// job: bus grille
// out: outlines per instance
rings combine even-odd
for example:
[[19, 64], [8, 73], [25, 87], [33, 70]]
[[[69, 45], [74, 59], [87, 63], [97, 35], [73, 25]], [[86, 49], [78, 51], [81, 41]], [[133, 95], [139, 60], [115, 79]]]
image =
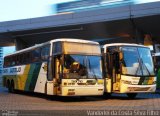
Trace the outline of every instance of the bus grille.
[[146, 91], [151, 87], [146, 87], [144, 88], [135, 88], [135, 91]]
[[132, 87], [128, 89], [131, 91], [148, 91], [150, 87], [138, 88], [140, 87]]

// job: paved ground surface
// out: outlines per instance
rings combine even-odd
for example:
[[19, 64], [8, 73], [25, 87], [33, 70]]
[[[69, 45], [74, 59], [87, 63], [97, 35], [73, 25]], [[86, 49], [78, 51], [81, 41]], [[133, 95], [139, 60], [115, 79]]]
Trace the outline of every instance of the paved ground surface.
[[8, 90], [2, 87], [0, 87], [0, 109], [2, 112], [7, 111], [16, 111], [20, 112], [25, 110], [25, 111], [33, 113], [35, 111], [44, 112], [49, 110], [51, 111], [55, 111], [55, 112], [58, 116], [61, 111], [62, 115], [66, 114], [71, 115], [73, 112], [73, 115], [77, 114], [81, 115], [81, 113], [85, 113], [89, 110], [160, 110], [160, 95], [159, 93], [149, 94], [138, 94], [138, 96], [134, 99], [128, 99], [126, 95], [124, 94], [113, 94], [111, 98], [108, 99], [103, 97], [88, 97], [85, 99], [81, 99], [78, 97], [72, 97], [66, 98], [62, 97], [58, 98], [53, 98], [51, 99], [44, 95], [39, 94], [27, 93], [18, 92], [13, 94], [12, 93], [8, 93]]

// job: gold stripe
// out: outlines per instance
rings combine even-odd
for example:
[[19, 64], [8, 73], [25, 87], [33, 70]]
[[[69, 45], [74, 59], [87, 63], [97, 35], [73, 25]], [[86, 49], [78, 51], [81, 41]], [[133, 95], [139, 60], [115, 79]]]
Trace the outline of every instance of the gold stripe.
[[153, 84], [154, 78], [153, 77], [149, 77], [148, 83], [149, 85]]
[[16, 89], [20, 90], [24, 90], [26, 82], [28, 75], [30, 67], [30, 65], [26, 65], [24, 71], [25, 72], [21, 75], [17, 75], [17, 83], [18, 81], [17, 85], [18, 83], [18, 88]]

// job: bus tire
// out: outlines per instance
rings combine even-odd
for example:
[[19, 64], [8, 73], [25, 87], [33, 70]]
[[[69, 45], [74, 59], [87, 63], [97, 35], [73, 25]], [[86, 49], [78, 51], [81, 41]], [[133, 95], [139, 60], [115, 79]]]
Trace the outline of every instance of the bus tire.
[[128, 98], [133, 99], [137, 96], [137, 93], [127, 93]]
[[8, 91], [10, 94], [11, 90], [11, 84], [9, 80], [7, 80], [7, 85]]
[[103, 93], [104, 98], [111, 98], [111, 93], [104, 92], [104, 95]]
[[11, 88], [9, 89], [11, 89], [11, 93], [14, 93], [15, 91], [14, 85], [14, 81], [12, 79], [10, 86], [11, 84]]

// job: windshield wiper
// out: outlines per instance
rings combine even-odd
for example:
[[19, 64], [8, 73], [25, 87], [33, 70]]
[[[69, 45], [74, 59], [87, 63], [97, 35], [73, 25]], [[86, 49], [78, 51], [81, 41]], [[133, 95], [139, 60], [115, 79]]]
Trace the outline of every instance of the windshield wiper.
[[[138, 62], [139, 64], [136, 70], [135, 75], [136, 77], [139, 70], [140, 66], [140, 62]], [[138, 61], [139, 61], [139, 60], [138, 59]], [[141, 71], [141, 73], [142, 73], [142, 72]]]
[[[146, 69], [149, 75], [151, 75], [150, 72], [145, 64], [142, 59], [141, 57], [140, 60], [142, 64], [142, 66], [143, 64]], [[143, 69], [142, 70], [143, 72]]]

